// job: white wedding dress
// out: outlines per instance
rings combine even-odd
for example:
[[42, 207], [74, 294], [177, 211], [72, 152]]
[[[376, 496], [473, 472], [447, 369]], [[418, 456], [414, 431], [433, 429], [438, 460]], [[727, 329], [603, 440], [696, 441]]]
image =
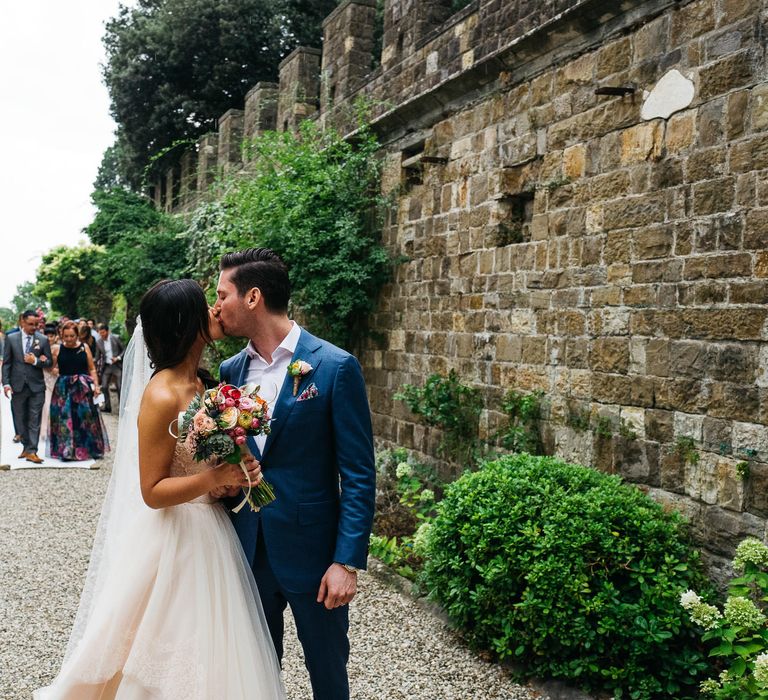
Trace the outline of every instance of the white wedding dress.
[[[256, 588], [230, 521], [223, 507], [205, 496], [189, 503], [158, 510], [147, 509], [138, 514], [114, 553], [113, 565], [96, 600], [84, 635], [51, 686], [34, 693], [35, 700], [157, 700], [270, 700], [284, 697], [278, 664], [259, 603]], [[170, 475], [183, 476], [209, 467], [194, 461], [183, 443], [178, 441]]]
[[[34, 692], [34, 700], [273, 700], [285, 698], [279, 667], [253, 578], [225, 508], [206, 495], [175, 507], [151, 510], [140, 499], [137, 458], [135, 422], [140, 396], [148, 378], [148, 363], [140, 357], [134, 359], [134, 382], [120, 424], [115, 465], [96, 536], [86, 584], [62, 668], [50, 686]], [[171, 476], [184, 476], [210, 468], [210, 464], [195, 462], [185, 444], [178, 440], [171, 467]]]

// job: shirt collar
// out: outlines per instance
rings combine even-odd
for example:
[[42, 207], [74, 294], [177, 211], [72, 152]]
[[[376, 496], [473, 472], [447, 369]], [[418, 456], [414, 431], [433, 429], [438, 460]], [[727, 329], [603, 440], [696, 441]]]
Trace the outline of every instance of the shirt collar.
[[[301, 328], [295, 321], [291, 321], [292, 325], [291, 329], [272, 354], [273, 363], [277, 354], [288, 353], [292, 356], [297, 346], [301, 332]], [[252, 341], [249, 342], [244, 350], [250, 359], [258, 359], [266, 363], [266, 361], [257, 351], [253, 345]]]

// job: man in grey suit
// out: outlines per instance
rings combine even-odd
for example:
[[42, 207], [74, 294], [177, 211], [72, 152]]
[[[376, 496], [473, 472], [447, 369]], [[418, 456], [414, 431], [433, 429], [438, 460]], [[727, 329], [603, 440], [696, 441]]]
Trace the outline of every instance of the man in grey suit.
[[22, 438], [23, 450], [19, 457], [37, 464], [44, 462], [37, 454], [42, 414], [45, 397], [45, 383], [42, 368], [52, 366], [52, 355], [49, 342], [45, 335], [37, 331], [39, 320], [35, 311], [27, 310], [22, 314], [19, 332], [6, 336], [2, 369], [2, 381], [5, 395], [10, 398], [14, 422], [18, 431]]
[[97, 362], [102, 392], [105, 399], [103, 412], [111, 412], [111, 406], [109, 386], [114, 382], [117, 392], [118, 404], [120, 399], [122, 366], [122, 356], [124, 349], [122, 341], [116, 336], [110, 333], [107, 324], [101, 323], [97, 326], [99, 337], [96, 342], [97, 354]]

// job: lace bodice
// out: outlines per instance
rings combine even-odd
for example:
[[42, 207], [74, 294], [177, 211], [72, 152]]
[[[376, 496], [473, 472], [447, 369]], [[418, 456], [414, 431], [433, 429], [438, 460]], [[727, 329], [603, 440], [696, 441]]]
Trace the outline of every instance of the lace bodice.
[[[177, 440], [173, 458], [171, 465], [171, 476], [187, 476], [199, 473], [211, 468], [215, 465], [216, 461], [206, 462], [199, 462], [195, 460], [192, 452], [185, 441]], [[217, 501], [208, 495], [204, 495], [190, 501], [192, 503], [215, 503]]]

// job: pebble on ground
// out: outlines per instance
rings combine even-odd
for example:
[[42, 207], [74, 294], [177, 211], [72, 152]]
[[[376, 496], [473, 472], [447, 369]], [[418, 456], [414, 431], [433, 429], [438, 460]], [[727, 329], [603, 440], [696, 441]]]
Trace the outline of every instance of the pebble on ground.
[[[30, 699], [33, 690], [49, 683], [58, 670], [76, 610], [97, 520], [111, 469], [111, 452], [102, 462], [99, 470], [59, 469], [0, 471], [0, 697], [4, 700]], [[514, 683], [502, 667], [484, 661], [466, 649], [442, 622], [407, 597], [371, 574], [360, 575], [360, 592], [351, 606], [351, 655], [349, 669], [352, 699], [363, 700], [528, 700], [538, 697], [535, 692]], [[290, 700], [309, 700], [312, 694], [291, 618], [287, 613], [284, 670]], [[104, 415], [110, 435], [117, 435], [117, 417]]]

